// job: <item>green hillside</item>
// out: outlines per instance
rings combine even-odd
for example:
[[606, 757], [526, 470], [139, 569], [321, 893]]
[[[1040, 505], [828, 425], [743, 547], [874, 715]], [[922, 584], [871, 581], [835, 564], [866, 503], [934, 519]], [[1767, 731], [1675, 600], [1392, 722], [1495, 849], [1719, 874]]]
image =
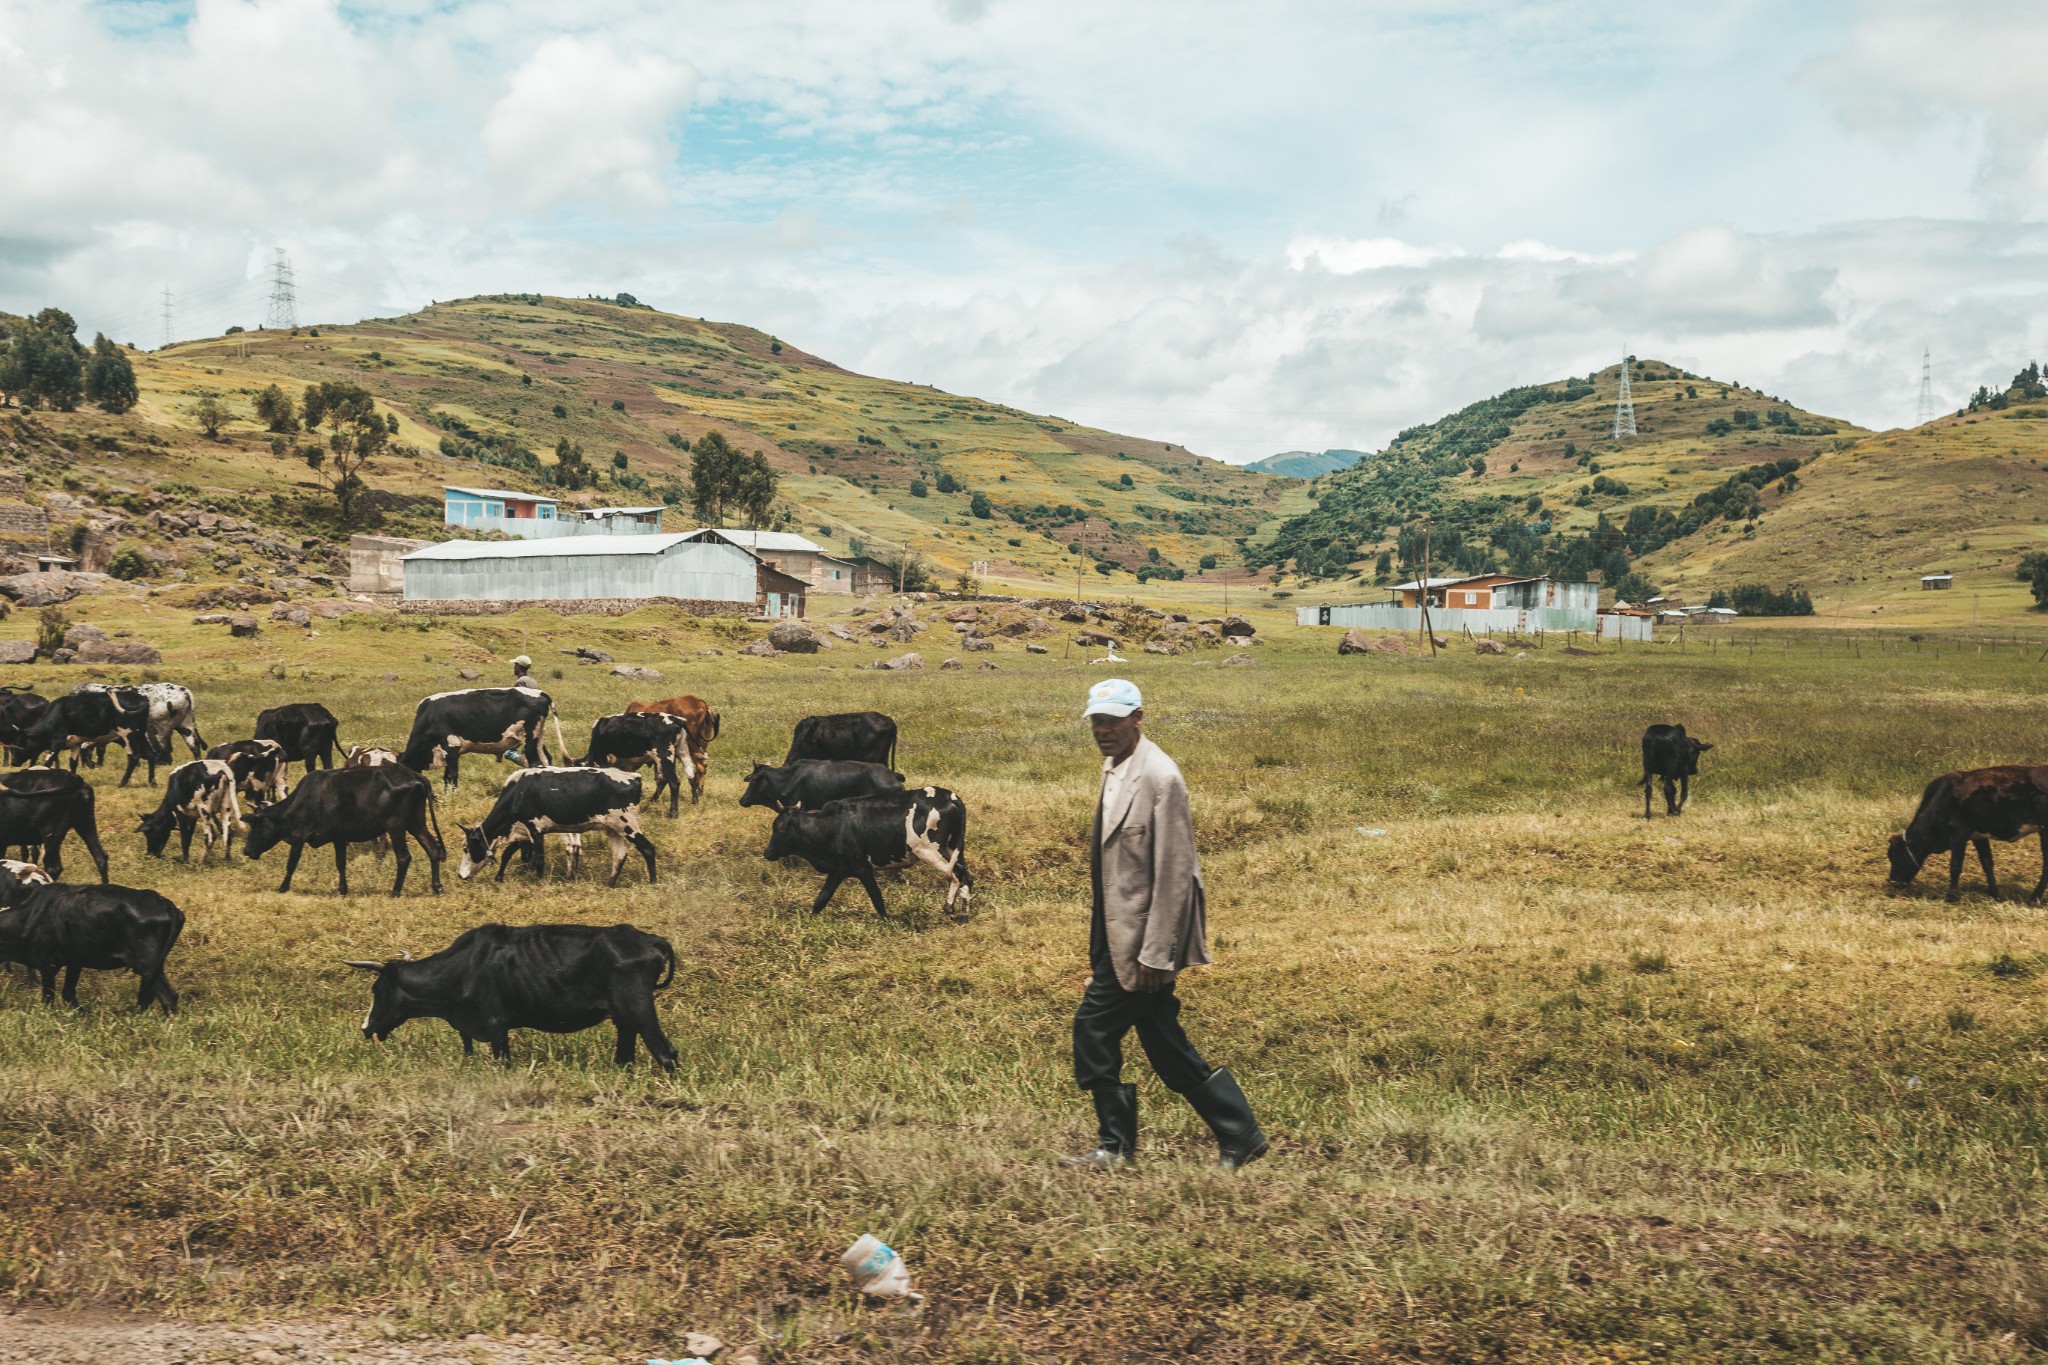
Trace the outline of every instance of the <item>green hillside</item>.
[[[581, 503], [671, 502], [671, 528], [689, 526], [689, 444], [715, 429], [743, 452], [762, 451], [782, 479], [776, 520], [835, 549], [907, 547], [949, 571], [989, 559], [998, 573], [1072, 581], [1076, 554], [1116, 570], [1100, 579], [1130, 587], [1136, 569], [1197, 571], [1204, 555], [1235, 563], [1238, 539], [1305, 502], [1296, 485], [1197, 456], [1182, 448], [917, 386], [855, 374], [760, 331], [611, 302], [503, 294], [443, 303], [404, 317], [278, 332], [239, 332], [133, 356], [142, 402], [126, 415], [37, 413], [32, 422], [46, 437], [85, 448], [108, 479], [175, 484], [243, 499], [243, 512], [259, 521], [293, 511], [291, 530], [341, 530], [319, 522], [320, 491], [298, 459], [278, 456], [251, 404], [273, 382], [294, 396], [309, 382], [341, 381], [366, 387], [396, 420], [392, 451], [368, 474], [367, 522], [415, 534], [439, 523], [438, 488], [446, 481], [544, 490], [555, 470], [558, 442], [577, 444], [599, 482], [573, 495]], [[195, 411], [210, 394], [232, 413], [218, 441], [199, 437]]]

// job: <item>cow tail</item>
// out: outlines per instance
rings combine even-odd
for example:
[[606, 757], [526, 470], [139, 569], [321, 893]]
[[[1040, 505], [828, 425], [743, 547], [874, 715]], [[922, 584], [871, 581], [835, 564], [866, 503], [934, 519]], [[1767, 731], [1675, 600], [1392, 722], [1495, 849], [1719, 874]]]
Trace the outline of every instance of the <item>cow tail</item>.
[[652, 989], [662, 990], [672, 983], [677, 969], [677, 963], [673, 946], [665, 939], [657, 939], [667, 965], [667, 974], [655, 982]]
[[569, 756], [569, 749], [564, 738], [558, 712], [551, 702], [548, 719], [552, 722], [557, 742], [557, 748], [563, 762], [567, 763]]
[[447, 853], [446, 844], [439, 827], [437, 812], [438, 801], [433, 792], [430, 784], [428, 784], [427, 796], [427, 812], [436, 842], [439, 847], [439, 858], [445, 860]]
[[940, 849], [957, 857], [964, 855], [967, 815], [966, 804], [955, 795], [953, 802], [942, 815]]
[[718, 739], [720, 732], [721, 720], [719, 712], [713, 709], [710, 713], [710, 739]]

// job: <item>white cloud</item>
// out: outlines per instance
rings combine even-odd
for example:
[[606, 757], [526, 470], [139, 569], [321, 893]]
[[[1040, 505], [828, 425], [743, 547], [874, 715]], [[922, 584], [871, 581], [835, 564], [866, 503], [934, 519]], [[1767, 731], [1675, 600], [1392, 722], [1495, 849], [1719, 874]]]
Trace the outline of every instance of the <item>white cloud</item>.
[[1322, 237], [1302, 237], [1289, 243], [1286, 253], [1289, 264], [1296, 269], [1306, 269], [1312, 262], [1332, 274], [1348, 275], [1366, 271], [1427, 266], [1463, 254], [1454, 247], [1423, 246], [1388, 237], [1353, 239]]
[[688, 98], [693, 79], [688, 69], [656, 52], [623, 53], [605, 39], [566, 34], [545, 40], [512, 76], [507, 90], [485, 117], [480, 136], [499, 186], [515, 187], [528, 207], [555, 206], [577, 195], [652, 204], [661, 201], [673, 171], [675, 148], [671, 127]]

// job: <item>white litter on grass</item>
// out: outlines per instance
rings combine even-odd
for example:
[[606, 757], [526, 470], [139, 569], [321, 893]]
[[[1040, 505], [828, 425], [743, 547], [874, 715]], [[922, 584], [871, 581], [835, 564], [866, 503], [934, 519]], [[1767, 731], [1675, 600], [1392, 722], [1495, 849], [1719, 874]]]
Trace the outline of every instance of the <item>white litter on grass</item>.
[[847, 1268], [857, 1291], [871, 1297], [921, 1301], [923, 1296], [912, 1289], [908, 1270], [898, 1253], [871, 1234], [864, 1234], [842, 1255], [842, 1262]]
[[1382, 837], [1388, 835], [1388, 830], [1384, 828], [1373, 828], [1360, 825], [1355, 827], [1357, 832], [1366, 837]]

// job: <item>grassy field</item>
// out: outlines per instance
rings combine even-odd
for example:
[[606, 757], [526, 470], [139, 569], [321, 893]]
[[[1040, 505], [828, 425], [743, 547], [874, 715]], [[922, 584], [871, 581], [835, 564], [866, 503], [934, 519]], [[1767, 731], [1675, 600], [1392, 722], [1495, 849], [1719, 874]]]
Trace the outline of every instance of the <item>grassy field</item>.
[[[1120, 668], [1147, 689], [1154, 735], [1187, 771], [1211, 895], [1212, 967], [1183, 983], [1196, 1042], [1238, 1072], [1277, 1142], [1274, 1156], [1236, 1177], [1206, 1168], [1207, 1137], [1131, 1052], [1148, 1142], [1138, 1171], [1091, 1179], [1055, 1167], [1092, 1134], [1067, 1070], [1067, 1023], [1085, 972], [1088, 819], [1097, 763], [1074, 711], [1095, 670], [1078, 650], [1029, 657], [1010, 643], [961, 672], [863, 673], [870, 649], [764, 661], [732, 657], [730, 632], [649, 610], [614, 621], [327, 622], [303, 645], [234, 640], [103, 598], [101, 623], [144, 628], [198, 693], [209, 739], [239, 737], [262, 705], [323, 699], [351, 742], [402, 738], [414, 699], [529, 647], [573, 737], [631, 696], [696, 691], [725, 714], [705, 804], [652, 824], [662, 882], [459, 884], [390, 901], [367, 854], [346, 903], [318, 854], [279, 897], [282, 854], [206, 867], [146, 861], [132, 824], [151, 794], [100, 788], [116, 882], [159, 887], [191, 916], [169, 970], [185, 1001], [175, 1020], [130, 1015], [121, 981], [89, 977], [81, 1012], [43, 1010], [18, 975], [0, 981], [0, 1302], [244, 1319], [364, 1313], [419, 1334], [543, 1330], [645, 1359], [700, 1327], [790, 1361], [1429, 1360], [2008, 1360], [2048, 1349], [2042, 999], [2048, 911], [1983, 896], [1885, 890], [1883, 845], [1936, 771], [2040, 757], [2042, 644], [1880, 633], [1731, 636], [1591, 656], [1335, 658], [1334, 634], [1269, 622], [1251, 664], [1143, 656]], [[450, 1029], [416, 1022], [379, 1048], [356, 1033], [369, 990], [339, 959], [427, 952], [484, 920], [631, 922], [671, 938], [683, 965], [660, 1008], [683, 1060], [675, 1077], [611, 1066], [609, 1032], [514, 1038], [514, 1067], [465, 1060]], [[766, 817], [733, 804], [747, 759], [778, 757], [800, 715], [873, 706], [899, 718], [905, 772], [966, 796], [977, 917], [951, 925], [928, 873], [886, 886], [896, 917], [878, 923], [852, 891], [812, 919], [813, 873], [763, 862]], [[1716, 744], [1683, 818], [1642, 821], [1635, 739], [1652, 720], [1679, 720]], [[928, 1300], [920, 1311], [855, 1304], [835, 1258], [863, 1230], [901, 1248]], [[552, 659], [576, 642], [667, 672], [652, 690]], [[504, 770], [476, 762], [440, 821], [475, 820]], [[1999, 847], [2006, 882], [2031, 887], [2034, 849]], [[78, 670], [20, 669], [20, 680], [69, 687]]]

